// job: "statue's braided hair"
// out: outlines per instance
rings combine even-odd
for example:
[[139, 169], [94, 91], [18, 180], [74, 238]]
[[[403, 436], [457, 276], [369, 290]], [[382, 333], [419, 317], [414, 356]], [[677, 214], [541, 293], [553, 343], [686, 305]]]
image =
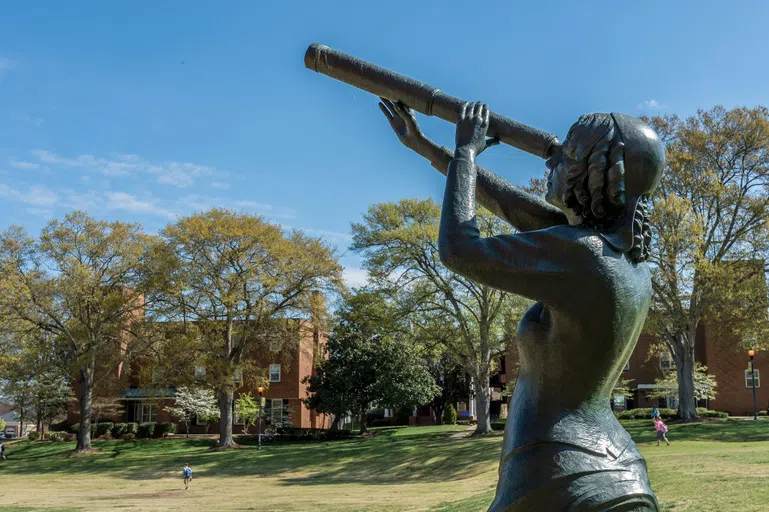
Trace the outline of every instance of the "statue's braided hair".
[[[607, 227], [622, 213], [626, 203], [625, 185], [624, 142], [611, 116], [604, 114], [583, 115], [575, 125], [566, 142], [564, 152], [570, 164], [567, 171], [566, 188], [562, 198], [565, 205], [574, 210], [576, 214], [582, 217], [584, 223], [598, 229]], [[644, 261], [648, 257], [651, 235], [649, 224], [647, 197], [643, 197], [634, 213], [633, 244], [630, 257], [636, 262]], [[583, 145], [579, 139], [588, 138], [595, 129], [603, 129], [604, 133], [593, 142]], [[574, 143], [569, 143], [572, 136], [576, 139]]]

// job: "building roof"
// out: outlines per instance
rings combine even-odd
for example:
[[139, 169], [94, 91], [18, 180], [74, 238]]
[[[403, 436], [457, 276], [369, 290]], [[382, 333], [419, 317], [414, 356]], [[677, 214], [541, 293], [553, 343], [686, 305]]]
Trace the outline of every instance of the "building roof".
[[122, 398], [127, 399], [154, 398], [174, 397], [176, 393], [176, 389], [172, 386], [167, 388], [132, 388], [124, 389], [121, 393]]

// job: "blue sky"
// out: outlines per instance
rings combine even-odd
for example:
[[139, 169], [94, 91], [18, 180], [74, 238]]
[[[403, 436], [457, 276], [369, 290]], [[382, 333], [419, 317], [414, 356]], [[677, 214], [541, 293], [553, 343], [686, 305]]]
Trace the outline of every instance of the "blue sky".
[[[165, 2], [16, 2], [4, 5], [0, 19], [0, 228], [19, 223], [35, 234], [49, 220], [78, 207], [99, 218], [139, 222], [153, 232], [178, 216], [216, 205], [261, 214], [272, 221], [322, 235], [339, 249], [350, 283], [361, 282], [360, 259], [347, 251], [350, 223], [359, 220], [370, 204], [408, 197], [442, 197], [443, 177], [400, 145], [377, 108], [375, 97], [304, 68], [303, 55], [309, 43], [318, 42], [429, 83], [463, 99], [486, 101], [493, 110], [562, 137], [582, 112], [617, 111], [633, 115], [667, 113], [690, 115], [701, 107], [769, 104], [769, 2], [717, 2], [535, 2], [488, 1], [471, 8], [469, 2], [390, 0], [387, 11], [372, 2], [259, 1]], [[483, 154], [483, 164], [517, 184], [544, 173], [544, 162], [501, 145]], [[421, 119], [424, 132], [444, 145], [452, 145], [453, 126], [437, 119]]]

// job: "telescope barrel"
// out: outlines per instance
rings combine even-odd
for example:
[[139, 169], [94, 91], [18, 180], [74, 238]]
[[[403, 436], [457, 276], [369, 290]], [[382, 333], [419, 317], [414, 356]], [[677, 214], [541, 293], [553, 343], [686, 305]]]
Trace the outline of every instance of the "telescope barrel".
[[[414, 110], [426, 115], [438, 117], [452, 123], [456, 122], [462, 107], [466, 102], [451, 96], [433, 87], [317, 43], [309, 46], [306, 52], [304, 61], [307, 68], [394, 102], [401, 102]], [[491, 111], [488, 135], [494, 137], [507, 144], [542, 158], [548, 158], [554, 148], [559, 144], [556, 136], [536, 129], [495, 113]]]

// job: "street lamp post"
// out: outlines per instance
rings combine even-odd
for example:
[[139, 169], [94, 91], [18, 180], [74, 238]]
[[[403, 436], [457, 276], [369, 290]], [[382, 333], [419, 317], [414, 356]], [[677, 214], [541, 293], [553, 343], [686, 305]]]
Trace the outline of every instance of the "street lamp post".
[[259, 396], [258, 419], [258, 451], [261, 451], [261, 426], [262, 421], [261, 420], [263, 404], [263, 399], [262, 395], [265, 387], [259, 386], [258, 385], [257, 390]]
[[751, 368], [751, 376], [753, 396], [754, 408], [754, 420], [758, 420], [757, 408], [756, 393], [755, 379], [754, 366], [754, 361], [755, 351], [752, 349], [748, 350], [748, 354], [750, 358]]

